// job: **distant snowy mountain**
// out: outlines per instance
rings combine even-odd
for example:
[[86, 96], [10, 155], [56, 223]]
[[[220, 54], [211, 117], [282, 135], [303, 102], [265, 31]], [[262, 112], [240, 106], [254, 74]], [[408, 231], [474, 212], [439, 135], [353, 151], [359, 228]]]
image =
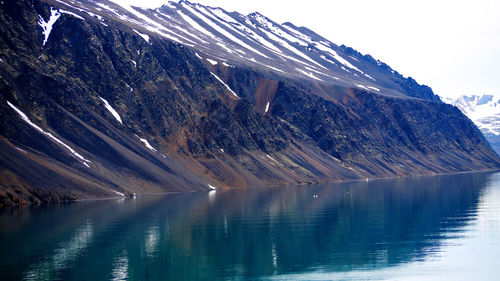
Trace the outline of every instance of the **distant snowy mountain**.
[[445, 102], [451, 104], [457, 107], [475, 123], [485, 136], [497, 153], [500, 153], [500, 97], [493, 95], [463, 95], [457, 99], [443, 98], [441, 99]]
[[499, 136], [500, 134], [500, 98], [493, 95], [469, 95], [471, 96], [464, 95], [459, 98], [454, 100], [443, 98], [444, 101], [458, 107], [462, 112], [466, 115], [485, 133], [490, 133]]

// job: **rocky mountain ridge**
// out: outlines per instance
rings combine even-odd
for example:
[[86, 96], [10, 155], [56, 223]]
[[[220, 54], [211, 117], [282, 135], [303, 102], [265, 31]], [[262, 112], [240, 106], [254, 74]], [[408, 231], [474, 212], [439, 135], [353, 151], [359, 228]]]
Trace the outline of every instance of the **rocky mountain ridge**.
[[349, 87], [355, 87], [388, 96], [425, 98], [438, 101], [439, 97], [427, 86], [418, 84], [410, 77], [406, 78], [382, 62], [343, 45], [339, 46], [305, 27], [298, 27], [289, 22], [280, 24], [257, 12], [245, 15], [185, 1], [168, 1], [162, 7], [151, 9], [130, 6], [119, 0], [105, 1], [56, 1], [56, 3], [72, 13], [82, 16], [89, 15], [99, 19], [104, 25], [107, 19], [117, 22], [130, 28], [147, 42], [152, 44], [152, 37], [164, 38], [195, 49], [198, 56], [211, 64], [243, 65], [282, 77], [289, 77], [316, 83], [329, 83]]
[[473, 123], [455, 107], [440, 102], [431, 89], [399, 74], [386, 65], [348, 47], [335, 45], [309, 30], [288, 24], [278, 25], [258, 13], [245, 16], [187, 2], [170, 3], [156, 10], [129, 7], [106, 1], [70, 0], [27, 0], [3, 2], [0, 6], [0, 147], [0, 199], [2, 205], [20, 205], [43, 202], [57, 202], [87, 198], [124, 197], [134, 193], [140, 194], [290, 184], [443, 173], [499, 168], [500, 160]]

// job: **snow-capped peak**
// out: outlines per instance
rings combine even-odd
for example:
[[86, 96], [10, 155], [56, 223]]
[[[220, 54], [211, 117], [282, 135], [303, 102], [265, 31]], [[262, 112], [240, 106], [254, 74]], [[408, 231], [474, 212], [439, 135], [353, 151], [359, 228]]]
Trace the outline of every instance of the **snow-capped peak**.
[[500, 135], [500, 97], [489, 94], [484, 95], [464, 95], [454, 100], [447, 98], [443, 98], [444, 101], [457, 107], [467, 116], [485, 133], [491, 133], [496, 135]]

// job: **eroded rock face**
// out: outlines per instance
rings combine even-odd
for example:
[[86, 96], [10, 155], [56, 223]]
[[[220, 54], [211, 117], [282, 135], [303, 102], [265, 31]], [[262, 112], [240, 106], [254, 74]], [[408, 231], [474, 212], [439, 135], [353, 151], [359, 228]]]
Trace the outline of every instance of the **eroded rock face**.
[[155, 193], [173, 191], [205, 190], [212, 186], [223, 188], [303, 183], [331, 180], [347, 180], [371, 177], [411, 175], [498, 168], [500, 161], [475, 126], [454, 107], [430, 100], [387, 97], [357, 89], [315, 83], [267, 72], [244, 65], [214, 65], [198, 58], [195, 49], [152, 35], [148, 41], [126, 24], [110, 19], [103, 21], [85, 14], [80, 18], [63, 12], [54, 24], [45, 45], [41, 27], [37, 24], [41, 16], [46, 22], [61, 4], [36, 1], [5, 1], [0, 7], [0, 161], [0, 202], [5, 206], [71, 201], [83, 198], [124, 197], [128, 194]]
[[381, 165], [383, 173], [394, 174], [404, 173], [403, 163], [410, 159], [416, 170], [439, 170], [449, 168], [446, 163], [467, 167], [469, 159], [448, 160], [461, 155], [474, 155], [486, 163], [494, 164], [497, 160], [491, 153], [491, 148], [486, 140], [468, 118], [459, 112], [457, 108], [447, 104], [406, 99], [392, 99], [355, 90], [346, 95], [345, 101], [341, 104], [323, 99], [291, 85], [280, 83], [273, 105], [272, 113], [294, 125], [314, 140], [319, 147], [333, 156], [353, 165], [359, 164], [368, 167]]

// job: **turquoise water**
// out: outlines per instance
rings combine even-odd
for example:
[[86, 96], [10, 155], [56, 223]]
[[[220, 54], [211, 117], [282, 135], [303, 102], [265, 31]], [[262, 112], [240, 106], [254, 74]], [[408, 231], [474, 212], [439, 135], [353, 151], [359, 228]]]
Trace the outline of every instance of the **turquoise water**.
[[55, 207], [43, 207], [0, 213], [0, 280], [9, 280], [423, 280], [500, 280], [500, 173], [472, 173], [457, 175], [319, 185], [192, 193], [139, 197], [135, 199], [90, 201]]

